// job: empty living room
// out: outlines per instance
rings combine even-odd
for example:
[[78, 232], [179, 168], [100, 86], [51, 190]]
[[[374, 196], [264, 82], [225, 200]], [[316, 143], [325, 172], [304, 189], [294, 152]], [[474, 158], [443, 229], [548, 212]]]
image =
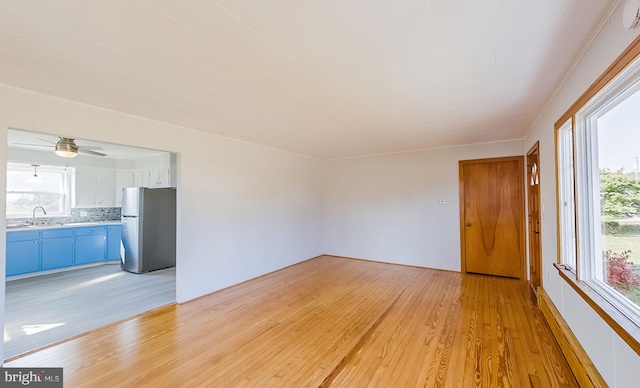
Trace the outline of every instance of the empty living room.
[[[0, 0], [0, 154], [7, 166], [25, 165], [30, 186], [17, 184], [10, 169], [3, 169], [5, 215], [0, 254], [6, 285], [35, 280], [55, 289], [52, 279], [74, 270], [97, 267], [66, 256], [67, 268], [51, 268], [51, 243], [64, 241], [70, 253], [101, 244], [98, 259], [106, 261], [106, 236], [86, 236], [62, 224], [76, 215], [110, 214], [109, 225], [122, 233], [109, 236], [111, 274], [40, 297], [52, 308], [31, 313], [8, 330], [8, 306], [20, 306], [20, 287], [7, 301], [0, 286], [0, 320], [5, 326], [3, 349], [16, 348], [17, 336], [28, 351], [3, 357], [0, 386], [142, 387], [636, 387], [640, 361], [640, 0], [399, 0], [275, 0], [253, 1], [223, 0]], [[131, 259], [151, 263], [166, 255], [175, 259], [175, 286], [162, 306], [42, 345], [35, 336], [46, 331], [50, 337], [70, 324], [55, 308], [54, 293], [82, 293], [97, 283], [103, 292], [82, 298], [92, 304], [87, 322], [114, 312], [113, 299], [124, 295], [134, 303], [154, 291], [138, 288], [112, 290], [106, 281], [121, 276], [140, 280], [168, 266], [131, 271]], [[171, 206], [157, 204], [167, 218], [128, 212], [132, 193], [145, 193], [148, 204], [163, 192], [174, 192]], [[106, 153], [128, 147], [143, 155], [167, 154], [165, 167], [149, 166], [134, 158], [109, 161]], [[106, 186], [111, 205], [76, 200], [80, 196], [98, 198]], [[132, 216], [146, 242], [133, 246]], [[46, 171], [57, 171], [58, 182], [42, 184]], [[35, 221], [40, 208], [50, 224], [45, 229]], [[98, 171], [87, 185], [86, 165]]]

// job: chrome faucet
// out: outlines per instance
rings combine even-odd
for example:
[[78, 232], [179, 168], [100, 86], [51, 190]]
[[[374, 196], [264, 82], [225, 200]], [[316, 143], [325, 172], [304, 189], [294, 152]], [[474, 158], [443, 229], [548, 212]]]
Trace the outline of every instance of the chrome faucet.
[[33, 212], [32, 225], [36, 225], [36, 222], [35, 213], [38, 208], [42, 209], [44, 215], [47, 215], [47, 213], [45, 209], [41, 206], [37, 206], [33, 208]]

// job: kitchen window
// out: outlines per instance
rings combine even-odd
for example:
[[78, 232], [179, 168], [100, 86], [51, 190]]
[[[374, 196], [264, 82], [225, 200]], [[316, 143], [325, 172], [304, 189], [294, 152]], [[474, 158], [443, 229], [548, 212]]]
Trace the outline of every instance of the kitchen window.
[[633, 349], [640, 354], [640, 114], [640, 39], [639, 37], [556, 123], [557, 184], [558, 234], [559, 238], [558, 261], [560, 274], [611, 326]]
[[34, 206], [43, 206], [49, 216], [70, 216], [70, 194], [71, 190], [70, 177], [66, 167], [33, 165], [17, 163], [7, 163], [7, 172], [6, 217], [11, 218], [31, 217]]

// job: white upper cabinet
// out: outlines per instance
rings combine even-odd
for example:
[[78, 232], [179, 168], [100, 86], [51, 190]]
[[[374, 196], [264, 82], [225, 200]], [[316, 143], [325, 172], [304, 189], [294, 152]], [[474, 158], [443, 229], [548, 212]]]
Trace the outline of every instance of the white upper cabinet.
[[162, 188], [175, 187], [175, 171], [173, 171], [172, 167], [167, 165], [168, 166], [153, 167], [145, 168], [134, 171], [134, 180], [135, 186], [154, 188]]
[[149, 169], [144, 169], [141, 171], [142, 179], [142, 183], [141, 187], [151, 187], [150, 183], [151, 179], [151, 173]]
[[144, 187], [143, 184], [143, 171], [141, 170], [134, 170], [133, 173], [133, 187]]
[[76, 167], [75, 184], [75, 207], [92, 207], [96, 206], [97, 175], [97, 170], [89, 167]]
[[167, 188], [171, 186], [171, 168], [168, 166], [159, 167], [151, 170], [152, 172], [152, 176], [156, 177], [155, 181], [155, 185], [151, 187]]
[[115, 181], [115, 206], [120, 207], [122, 204], [122, 193], [123, 189], [127, 187], [131, 187], [140, 186], [135, 184], [135, 176], [134, 171], [130, 170], [116, 170]]
[[101, 169], [97, 171], [97, 179], [96, 198], [97, 206], [102, 207], [111, 207], [115, 206], [115, 198], [114, 194], [115, 182], [115, 170], [103, 170]]
[[[139, 161], [129, 161], [127, 168], [89, 167], [76, 166], [74, 207], [122, 207], [122, 189], [126, 187], [136, 187], [163, 188], [176, 187], [176, 164], [167, 157], [156, 157], [152, 158]], [[152, 167], [141, 167], [146, 165]]]
[[111, 169], [104, 169], [88, 167], [76, 167], [75, 186], [75, 207], [110, 207], [115, 206], [115, 197], [114, 193], [115, 181], [115, 171]]

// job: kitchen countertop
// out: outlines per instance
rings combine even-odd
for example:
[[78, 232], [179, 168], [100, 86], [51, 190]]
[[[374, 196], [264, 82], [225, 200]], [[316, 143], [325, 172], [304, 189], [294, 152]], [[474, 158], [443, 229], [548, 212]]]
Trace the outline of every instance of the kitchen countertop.
[[98, 226], [115, 225], [119, 225], [122, 223], [118, 220], [113, 220], [111, 221], [87, 222], [77, 222], [61, 224], [41, 225], [27, 225], [15, 227], [7, 226], [6, 230], [7, 232], [22, 231], [27, 231], [52, 229], [67, 228]]

